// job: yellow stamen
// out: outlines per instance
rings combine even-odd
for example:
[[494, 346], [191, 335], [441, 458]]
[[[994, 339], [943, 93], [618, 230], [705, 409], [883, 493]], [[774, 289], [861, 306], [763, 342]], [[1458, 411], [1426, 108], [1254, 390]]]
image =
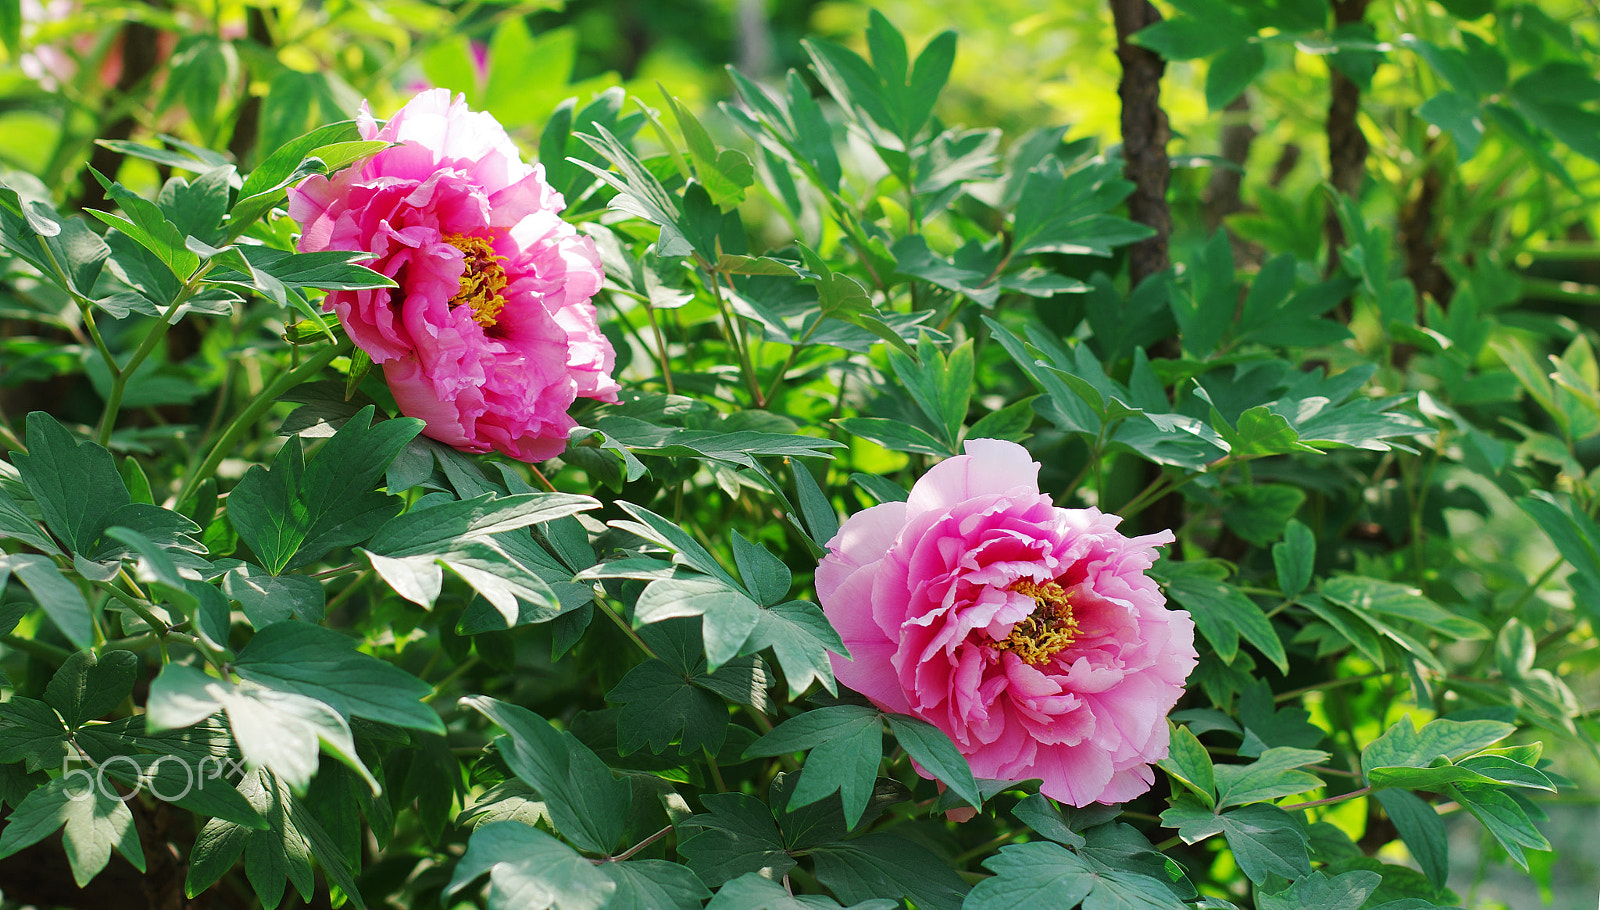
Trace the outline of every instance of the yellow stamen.
[[1054, 655], [1072, 645], [1080, 631], [1072, 611], [1069, 592], [1053, 580], [1041, 584], [1028, 579], [1021, 579], [1008, 589], [1032, 598], [1037, 606], [1035, 612], [1016, 624], [1004, 640], [991, 642], [990, 646], [999, 651], [1011, 651], [1028, 664], [1043, 665]]
[[494, 326], [505, 303], [504, 291], [508, 282], [502, 263], [507, 257], [497, 255], [488, 240], [482, 237], [458, 234], [446, 234], [442, 239], [464, 252], [464, 265], [458, 292], [448, 301], [452, 307], [465, 304], [471, 307], [474, 320], [486, 328]]

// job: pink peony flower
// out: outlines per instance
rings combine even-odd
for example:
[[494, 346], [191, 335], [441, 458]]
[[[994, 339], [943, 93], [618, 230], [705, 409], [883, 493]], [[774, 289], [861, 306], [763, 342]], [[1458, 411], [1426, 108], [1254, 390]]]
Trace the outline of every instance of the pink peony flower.
[[1167, 717], [1196, 662], [1193, 622], [1185, 611], [1168, 610], [1157, 586], [1145, 573], [1157, 557], [1154, 547], [1174, 540], [1171, 531], [1129, 539], [1115, 530], [1121, 518], [1092, 509], [1059, 509], [1037, 487], [1038, 464], [1015, 443], [980, 438], [966, 442], [966, 454], [941, 462], [915, 484], [906, 502], [881, 504], [850, 517], [832, 540], [815, 576], [819, 599], [854, 659], [832, 657], [836, 677], [886, 711], [916, 715], [949, 734], [978, 777], [1015, 780], [1041, 778], [1043, 794], [1073, 805], [1122, 802], [1144, 792], [1154, 780], [1149, 764], [1168, 754]]
[[578, 396], [615, 402], [618, 385], [610, 376], [615, 354], [598, 326], [591, 299], [602, 283], [600, 260], [592, 242], [558, 217], [565, 200], [544, 181], [542, 166], [525, 164], [503, 129], [489, 113], [469, 111], [464, 98], [436, 88], [417, 95], [380, 129], [364, 103], [357, 117], [362, 138], [399, 143], [329, 178], [314, 175], [289, 191], [289, 213], [302, 227], [300, 251], [357, 250], [374, 254], [370, 267], [394, 279], [399, 288], [329, 292], [324, 308], [337, 312], [351, 338], [382, 368], [402, 413], [426, 420], [425, 435], [470, 453], [495, 450], [529, 462], [561, 454], [574, 421], [566, 413]]

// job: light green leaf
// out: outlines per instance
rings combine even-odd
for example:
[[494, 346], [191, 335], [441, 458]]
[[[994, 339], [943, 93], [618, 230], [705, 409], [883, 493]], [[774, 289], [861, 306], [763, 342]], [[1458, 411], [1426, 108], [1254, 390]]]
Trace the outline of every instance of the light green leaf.
[[356, 650], [357, 640], [334, 630], [301, 622], [287, 621], [260, 628], [232, 664], [234, 671], [242, 678], [281, 692], [293, 692], [332, 706], [342, 714], [440, 734], [446, 729], [435, 711], [420, 700], [431, 693], [432, 687], [396, 666]]
[[811, 749], [800, 783], [789, 798], [790, 808], [811, 804], [836, 791], [841, 794], [847, 823], [853, 828], [862, 816], [872, 791], [882, 753], [882, 716], [874, 709], [850, 705], [837, 705], [812, 710], [787, 720], [761, 737], [745, 751], [745, 756], [769, 756]]
[[930, 772], [974, 808], [982, 809], [982, 797], [967, 761], [945, 733], [926, 721], [907, 715], [893, 713], [884, 715], [891, 731], [907, 754], [926, 771]]
[[1216, 788], [1213, 764], [1209, 754], [1188, 726], [1174, 726], [1170, 739], [1168, 756], [1157, 765], [1192, 791], [1210, 808], [1216, 806]]
[[1041, 841], [1003, 847], [998, 855], [985, 860], [983, 865], [996, 874], [975, 885], [963, 905], [968, 910], [1054, 910], [1080, 906], [1088, 910], [1177, 910], [1185, 906], [1162, 881], [1133, 873], [1098, 870], [1076, 854], [1055, 843]]
[[93, 785], [92, 780], [64, 776], [52, 780], [28, 794], [10, 815], [5, 829], [0, 832], [0, 858], [8, 857], [65, 827], [63, 842], [76, 884], [82, 889], [107, 865], [113, 847], [141, 873], [145, 871], [145, 859], [130, 810], [114, 790]]
[[54, 674], [44, 693], [44, 701], [54, 708], [67, 725], [74, 730], [116, 708], [132, 691], [137, 676], [138, 658], [132, 651], [111, 650], [98, 653], [86, 650], [74, 653]]
[[1215, 768], [1218, 796], [1217, 805], [1222, 808], [1266, 801], [1303, 792], [1322, 786], [1324, 781], [1314, 775], [1297, 769], [1305, 765], [1325, 762], [1329, 756], [1327, 752], [1286, 747], [1274, 747], [1266, 750], [1251, 765], [1220, 765]]
[[542, 831], [517, 822], [505, 821], [481, 825], [472, 832], [466, 852], [457, 864], [444, 894], [451, 898], [486, 872], [490, 878], [489, 906], [498, 910], [600, 910], [618, 887], [576, 851]]

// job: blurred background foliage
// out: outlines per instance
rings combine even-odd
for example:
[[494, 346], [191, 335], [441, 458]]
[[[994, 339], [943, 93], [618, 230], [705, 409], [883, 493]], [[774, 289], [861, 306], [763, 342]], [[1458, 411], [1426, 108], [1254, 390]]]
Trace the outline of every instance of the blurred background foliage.
[[[1600, 407], [1591, 339], [1600, 327], [1600, 117], [1593, 65], [1600, 56], [1600, 11], [1586, 1], [1396, 0], [1360, 5], [1362, 22], [1337, 35], [1272, 25], [1231, 33], [1222, 0], [1162, 4], [1174, 23], [1201, 23], [1170, 56], [1161, 101], [1172, 126], [1172, 262], [1200, 264], [1217, 229], [1226, 229], [1233, 261], [1248, 275], [1279, 254], [1293, 254], [1305, 282], [1342, 265], [1327, 235], [1334, 223], [1359, 259], [1342, 263], [1378, 305], [1347, 314], [1356, 346], [1323, 351], [1335, 367], [1378, 358], [1378, 391], [1422, 390], [1424, 416], [1462, 442], [1450, 460], [1331, 458], [1348, 486], [1371, 482], [1340, 559], [1376, 578], [1450, 565], [1422, 581], [1491, 617], [1511, 607], [1540, 637], [1539, 669], [1563, 684], [1518, 694], [1527, 711], [1548, 714], [1547, 752], [1578, 785], [1548, 807], [1554, 852], [1529, 854], [1545, 902], [1588, 907], [1600, 878], [1600, 844], [1591, 833], [1600, 776], [1593, 752], [1596, 719], [1571, 705], [1600, 703], [1600, 657], [1584, 607], [1566, 596], [1557, 548], [1515, 498], [1541, 488], [1593, 505], [1600, 486]], [[226, 150], [245, 170], [308, 128], [347, 117], [362, 100], [386, 113], [424, 85], [448, 86], [495, 115], [530, 152], [564, 98], [586, 102], [612, 86], [661, 109], [662, 89], [694, 108], [721, 145], [743, 141], [716, 105], [734, 98], [725, 63], [770, 86], [805, 61], [801, 38], [836, 40], [864, 52], [868, 4], [809, 0], [587, 0], [536, 2], [122, 2], [27, 0], [0, 18], [0, 168], [70, 208], [101, 206], [105, 198], [89, 167], [149, 195], [171, 171], [160, 162], [120, 154], [115, 140]], [[935, 115], [947, 124], [1001, 128], [1000, 155], [1036, 126], [1064, 126], [1066, 141], [1120, 142], [1116, 33], [1104, 5], [1083, 0], [886, 1], [872, 5], [898, 24], [914, 49], [945, 28], [960, 33], [960, 52]], [[0, 378], [0, 403], [9, 414], [40, 405], [84, 421], [96, 410], [81, 329], [65, 306], [37, 346], [15, 341]], [[162, 365], [166, 386], [147, 385], [142, 407], [182, 406], [227, 368], [222, 332], [203, 339], [175, 331]], [[1468, 819], [1454, 829], [1453, 887], [1475, 906], [1530, 906], [1521, 878], [1503, 886], [1486, 872], [1501, 848]], [[1370, 742], [1390, 724], [1391, 692], [1355, 688], [1334, 717], [1321, 696], [1305, 701], [1315, 722]], [[1361, 90], [1356, 122], [1367, 147], [1351, 173], [1337, 174], [1327, 132], [1328, 98], [1339, 78]], [[905, 217], [856, 144], [846, 169], [866, 212], [886, 224]], [[1393, 545], [1416, 520], [1441, 529], [1426, 544], [1461, 556], [1404, 563]], [[852, 466], [888, 474], [923, 460], [853, 439]], [[745, 220], [752, 234], [784, 235], [782, 207], [754, 193]], [[1089, 294], [1041, 317], [1072, 332], [1101, 298]], [[1323, 187], [1332, 182], [1358, 202], [1338, 212]], [[1046, 464], [1046, 477], [1063, 485], [1079, 465]], [[963, 238], [938, 223], [929, 235], [948, 250]], [[660, 162], [662, 148], [646, 127], [637, 143]], [[1276, 480], [1315, 488], [1313, 478], [1287, 470]], [[1519, 476], [1472, 467], [1474, 461], [1519, 467]], [[1065, 256], [1061, 271], [1091, 276], [1087, 265]], [[1120, 362], [1132, 341], [1101, 355]]]

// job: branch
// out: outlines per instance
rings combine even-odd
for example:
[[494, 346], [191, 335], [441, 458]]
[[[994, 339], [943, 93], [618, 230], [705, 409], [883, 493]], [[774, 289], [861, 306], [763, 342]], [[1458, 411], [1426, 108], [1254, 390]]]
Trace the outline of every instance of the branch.
[[[1329, 180], [1336, 191], [1352, 198], [1357, 198], [1365, 173], [1365, 165], [1369, 147], [1358, 121], [1360, 106], [1360, 87], [1330, 63], [1330, 102], [1326, 128], [1329, 150]], [[1325, 272], [1330, 276], [1340, 269], [1339, 251], [1344, 245], [1345, 238], [1334, 207], [1330, 206], [1325, 218], [1325, 231], [1329, 244]], [[1370, 0], [1333, 0], [1335, 28], [1361, 22]]]
[[1157, 53], [1130, 43], [1128, 39], [1136, 32], [1161, 20], [1159, 12], [1146, 0], [1109, 0], [1117, 35], [1117, 56], [1123, 70], [1117, 91], [1122, 104], [1121, 123], [1125, 176], [1136, 186], [1128, 201], [1131, 219], [1155, 229], [1156, 235], [1132, 246], [1129, 255], [1131, 286], [1137, 288], [1146, 277], [1163, 271], [1169, 266], [1168, 241], [1171, 231], [1171, 217], [1166, 198], [1170, 179], [1170, 164], [1166, 149], [1170, 134], [1167, 117], [1160, 105], [1160, 81], [1166, 64]]

